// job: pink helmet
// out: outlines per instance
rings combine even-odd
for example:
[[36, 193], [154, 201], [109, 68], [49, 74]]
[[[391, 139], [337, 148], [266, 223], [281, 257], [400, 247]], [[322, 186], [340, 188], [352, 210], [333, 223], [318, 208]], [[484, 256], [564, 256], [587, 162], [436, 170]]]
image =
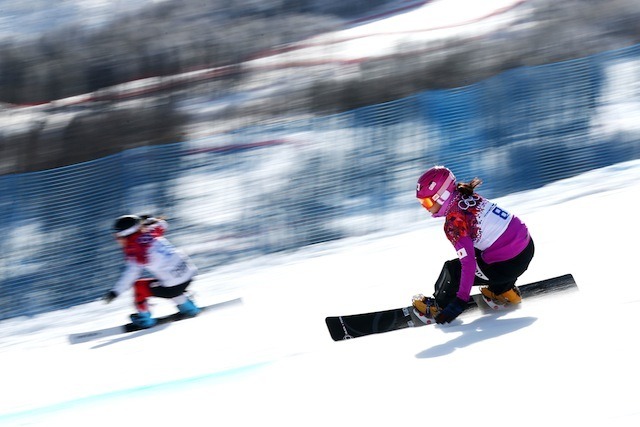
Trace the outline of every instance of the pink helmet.
[[430, 199], [430, 201], [444, 205], [447, 200], [449, 200], [455, 189], [455, 175], [447, 168], [443, 166], [434, 166], [434, 167], [425, 172], [418, 180], [416, 191], [416, 197], [421, 200]]

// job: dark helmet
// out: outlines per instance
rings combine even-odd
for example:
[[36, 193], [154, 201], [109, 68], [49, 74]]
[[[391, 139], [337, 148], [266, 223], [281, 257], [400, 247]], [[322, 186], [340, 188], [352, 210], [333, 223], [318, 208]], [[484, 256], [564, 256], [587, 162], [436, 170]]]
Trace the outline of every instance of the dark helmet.
[[134, 233], [139, 230], [142, 224], [142, 221], [140, 217], [135, 215], [124, 215], [116, 219], [113, 226], [113, 231], [117, 237], [125, 237], [130, 235]]

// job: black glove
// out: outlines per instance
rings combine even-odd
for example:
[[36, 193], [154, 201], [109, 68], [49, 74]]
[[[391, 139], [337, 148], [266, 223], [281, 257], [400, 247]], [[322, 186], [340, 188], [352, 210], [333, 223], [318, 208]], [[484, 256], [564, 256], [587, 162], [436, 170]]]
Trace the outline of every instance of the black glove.
[[449, 323], [459, 316], [467, 307], [467, 302], [457, 297], [449, 303], [435, 318], [437, 324]]
[[118, 295], [112, 290], [111, 290], [106, 294], [104, 295], [103, 300], [107, 304], [113, 301]]

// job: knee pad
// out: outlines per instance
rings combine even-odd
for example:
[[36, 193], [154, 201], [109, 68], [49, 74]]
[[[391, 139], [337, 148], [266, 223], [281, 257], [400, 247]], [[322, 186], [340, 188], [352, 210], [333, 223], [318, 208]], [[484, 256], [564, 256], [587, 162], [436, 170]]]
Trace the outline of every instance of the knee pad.
[[437, 303], [441, 307], [445, 307], [454, 299], [459, 288], [460, 280], [461, 262], [457, 259], [445, 262], [438, 278], [434, 286], [434, 297]]

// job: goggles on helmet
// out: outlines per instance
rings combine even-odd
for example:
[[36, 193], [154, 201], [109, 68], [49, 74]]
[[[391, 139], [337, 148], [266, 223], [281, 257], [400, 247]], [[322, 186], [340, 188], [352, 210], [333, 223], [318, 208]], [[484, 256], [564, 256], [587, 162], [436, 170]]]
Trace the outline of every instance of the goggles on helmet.
[[424, 198], [420, 198], [418, 199], [423, 207], [428, 210], [432, 207], [433, 207], [434, 203], [435, 203], [432, 197], [428, 197]]

